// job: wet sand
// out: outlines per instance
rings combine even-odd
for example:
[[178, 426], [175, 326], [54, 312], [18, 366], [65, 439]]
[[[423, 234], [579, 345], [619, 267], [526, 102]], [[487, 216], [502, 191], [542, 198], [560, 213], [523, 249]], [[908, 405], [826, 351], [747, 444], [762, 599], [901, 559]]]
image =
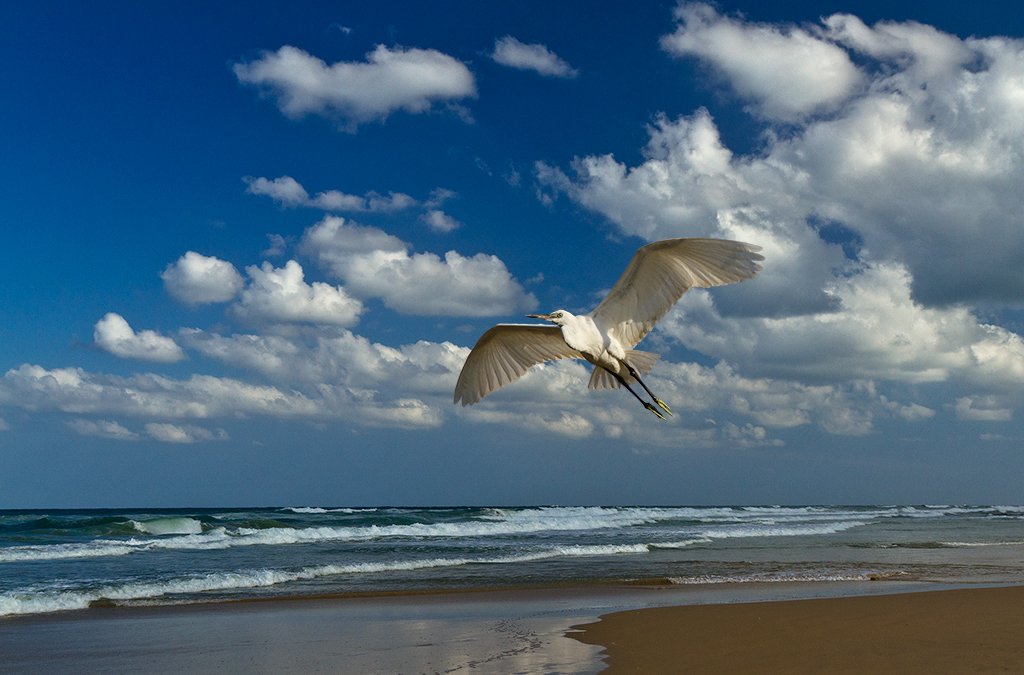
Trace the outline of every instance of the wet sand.
[[832, 675], [878, 673], [912, 675], [1024, 672], [1024, 586], [933, 591], [892, 595], [754, 603], [654, 608], [608, 614], [596, 623], [575, 627], [585, 632], [571, 634], [578, 640], [605, 648], [608, 667], [601, 675], [681, 673], [712, 675], [827, 673]]
[[[1024, 586], [932, 592], [908, 592], [936, 586], [894, 582], [846, 583], [723, 584], [706, 586], [604, 586], [467, 592], [409, 596], [304, 598], [158, 607], [103, 608], [0, 619], [0, 672], [25, 674], [184, 673], [266, 674], [369, 673], [431, 674], [457, 672], [479, 675], [632, 673], [949, 673], [1024, 672]], [[609, 649], [610, 669], [606, 671], [601, 651]], [[588, 623], [583, 634], [569, 628]]]

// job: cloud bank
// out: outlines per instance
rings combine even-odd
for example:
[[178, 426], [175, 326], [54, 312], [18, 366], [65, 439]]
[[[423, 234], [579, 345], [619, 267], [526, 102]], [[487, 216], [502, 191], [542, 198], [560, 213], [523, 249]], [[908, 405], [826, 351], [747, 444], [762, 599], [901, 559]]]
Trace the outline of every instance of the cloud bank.
[[[680, 236], [715, 236], [762, 244], [766, 268], [755, 282], [715, 293], [690, 292], [662, 324], [659, 334], [731, 365], [746, 374], [786, 381], [851, 386], [858, 382], [945, 383], [973, 393], [955, 404], [960, 419], [1008, 419], [1007, 411], [1021, 401], [1012, 391], [1024, 383], [1024, 341], [1017, 333], [982, 318], [987, 306], [1024, 303], [1024, 153], [1024, 42], [1000, 38], [962, 40], [920, 24], [883, 22], [870, 27], [851, 15], [834, 15], [812, 29], [758, 24], [720, 15], [708, 5], [688, 2], [677, 11], [678, 27], [661, 42], [671, 55], [697, 59], [748, 103], [748, 110], [765, 125], [767, 145], [758, 155], [737, 156], [725, 145], [712, 118], [704, 109], [673, 119], [661, 115], [651, 126], [643, 162], [631, 167], [606, 154], [577, 158], [568, 170], [538, 162], [537, 177], [548, 203], [562, 195], [609, 220], [620, 233], [650, 240]], [[920, 416], [911, 408], [902, 418]]]

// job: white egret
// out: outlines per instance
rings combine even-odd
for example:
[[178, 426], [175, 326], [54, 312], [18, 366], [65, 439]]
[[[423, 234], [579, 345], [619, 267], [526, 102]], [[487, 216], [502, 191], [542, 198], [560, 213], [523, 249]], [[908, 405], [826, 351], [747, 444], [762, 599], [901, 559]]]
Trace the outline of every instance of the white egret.
[[639, 249], [618, 281], [593, 311], [580, 317], [560, 309], [545, 315], [526, 315], [553, 324], [498, 324], [483, 334], [467, 358], [455, 387], [454, 402], [470, 406], [497, 389], [518, 379], [535, 364], [563, 358], [584, 359], [595, 366], [588, 385], [589, 389], [616, 389], [623, 385], [649, 410], [663, 419], [662, 412], [637, 394], [629, 385], [637, 381], [662, 410], [671, 414], [669, 407], [654, 395], [640, 377], [649, 373], [659, 355], [633, 349], [690, 287], [704, 288], [735, 283], [754, 277], [761, 268], [760, 246], [734, 241], [697, 238], [680, 238], [654, 242]]

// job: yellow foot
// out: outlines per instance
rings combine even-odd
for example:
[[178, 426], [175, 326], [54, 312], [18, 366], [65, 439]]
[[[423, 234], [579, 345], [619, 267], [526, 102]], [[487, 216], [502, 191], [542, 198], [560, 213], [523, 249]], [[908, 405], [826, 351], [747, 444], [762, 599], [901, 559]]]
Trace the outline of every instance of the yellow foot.
[[671, 409], [661, 400], [655, 397], [654, 400], [662, 409], [670, 415], [672, 415]]
[[645, 402], [644, 403], [645, 408], [649, 410], [662, 419], [666, 419], [662, 413], [656, 408], [649, 403]]

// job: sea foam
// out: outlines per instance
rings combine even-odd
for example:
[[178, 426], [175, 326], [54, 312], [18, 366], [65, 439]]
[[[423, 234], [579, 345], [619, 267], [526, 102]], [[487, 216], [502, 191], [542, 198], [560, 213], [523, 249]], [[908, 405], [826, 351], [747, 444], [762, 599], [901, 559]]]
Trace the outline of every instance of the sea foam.
[[160, 518], [142, 521], [130, 520], [131, 525], [139, 531], [143, 533], [155, 535], [188, 534], [199, 534], [203, 532], [202, 522], [188, 517], [174, 517], [172, 518]]

